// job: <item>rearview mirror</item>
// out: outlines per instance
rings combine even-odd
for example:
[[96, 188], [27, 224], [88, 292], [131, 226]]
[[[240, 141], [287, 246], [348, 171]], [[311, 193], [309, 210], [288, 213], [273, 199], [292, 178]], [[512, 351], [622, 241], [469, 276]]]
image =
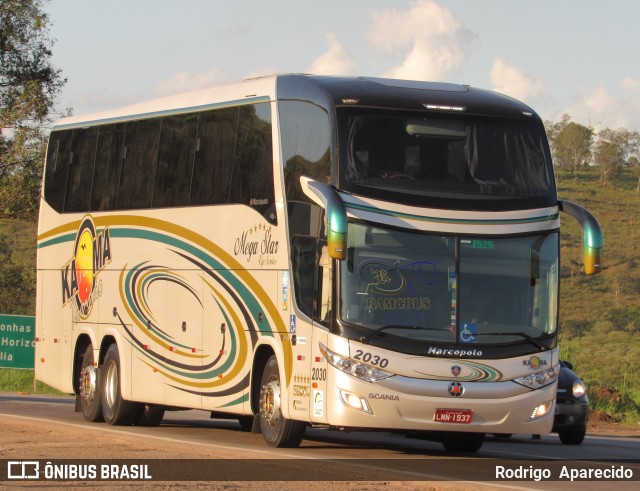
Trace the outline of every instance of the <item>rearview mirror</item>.
[[583, 231], [583, 251], [584, 273], [588, 276], [602, 272], [602, 254], [604, 243], [603, 234], [600, 226], [596, 218], [586, 209], [572, 202], [560, 199], [559, 204], [560, 210], [565, 212], [577, 219], [581, 224]]
[[346, 256], [347, 232], [347, 217], [345, 207], [336, 190], [328, 184], [313, 180], [301, 175], [300, 180], [303, 192], [314, 202], [325, 209], [325, 215], [327, 222], [327, 244], [329, 257], [340, 260], [344, 260]]

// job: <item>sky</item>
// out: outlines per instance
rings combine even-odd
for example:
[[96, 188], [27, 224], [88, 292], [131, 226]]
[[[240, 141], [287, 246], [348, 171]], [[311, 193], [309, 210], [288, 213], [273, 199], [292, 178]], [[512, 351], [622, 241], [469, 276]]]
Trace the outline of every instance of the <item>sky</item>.
[[60, 109], [70, 107], [76, 115], [105, 110], [156, 97], [276, 73], [370, 76], [460, 83], [494, 90], [526, 102], [545, 120], [559, 121], [566, 112], [577, 122], [597, 129], [622, 127], [640, 132], [640, 3], [636, 0], [353, 0], [55, 0], [43, 5], [50, 18], [50, 34], [54, 41], [52, 62], [68, 80], [57, 102]]

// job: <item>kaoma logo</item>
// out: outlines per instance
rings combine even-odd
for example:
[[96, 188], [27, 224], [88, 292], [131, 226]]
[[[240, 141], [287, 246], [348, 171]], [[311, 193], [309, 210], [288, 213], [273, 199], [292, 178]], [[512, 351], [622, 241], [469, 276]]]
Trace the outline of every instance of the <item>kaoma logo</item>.
[[110, 229], [106, 227], [97, 233], [93, 221], [89, 215], [83, 219], [77, 233], [74, 248], [73, 258], [61, 269], [62, 281], [62, 304], [64, 305], [73, 300], [78, 313], [82, 319], [86, 319], [91, 312], [94, 302], [100, 295], [100, 285], [95, 283], [99, 273], [111, 260]]

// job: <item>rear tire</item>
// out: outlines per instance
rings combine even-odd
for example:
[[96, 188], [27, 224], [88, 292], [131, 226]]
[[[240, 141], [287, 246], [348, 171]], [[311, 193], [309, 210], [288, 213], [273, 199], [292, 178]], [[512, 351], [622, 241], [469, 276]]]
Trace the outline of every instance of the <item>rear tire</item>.
[[121, 394], [119, 353], [116, 343], [109, 345], [101, 370], [102, 402], [102, 411], [105, 421], [111, 425], [131, 425], [135, 420], [140, 410], [140, 404], [123, 399]]
[[302, 422], [287, 419], [283, 416], [281, 408], [281, 388], [279, 371], [276, 357], [273, 355], [268, 360], [262, 375], [259, 406], [259, 413], [260, 427], [263, 437], [268, 445], [274, 447], [284, 447], [291, 448], [298, 447], [304, 435], [306, 424]]
[[78, 406], [86, 421], [91, 422], [99, 422], [104, 421], [102, 413], [101, 401], [100, 378], [98, 370], [94, 365], [93, 346], [90, 344], [86, 349], [83, 355], [77, 384], [78, 390], [78, 394], [76, 395]]
[[471, 453], [477, 452], [482, 446], [484, 441], [485, 435], [484, 433], [451, 433], [444, 435], [441, 441], [442, 444], [448, 452]]

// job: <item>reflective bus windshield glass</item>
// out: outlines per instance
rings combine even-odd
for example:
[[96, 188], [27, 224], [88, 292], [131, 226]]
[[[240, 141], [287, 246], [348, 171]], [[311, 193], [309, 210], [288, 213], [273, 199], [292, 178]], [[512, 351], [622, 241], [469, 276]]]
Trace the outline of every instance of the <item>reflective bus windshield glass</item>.
[[358, 336], [377, 336], [376, 345], [383, 341], [374, 332], [406, 340], [451, 343], [496, 344], [518, 342], [530, 342], [530, 338], [542, 338], [556, 332], [558, 301], [558, 233], [520, 237], [483, 239], [419, 234], [351, 222], [348, 233], [349, 242], [347, 260], [340, 263], [341, 299], [340, 317], [342, 322], [363, 328]]
[[365, 110], [343, 109], [338, 116], [343, 142], [341, 160], [341, 187], [355, 194], [414, 205], [463, 209], [511, 209], [553, 206], [556, 200], [552, 169], [543, 127], [534, 120], [476, 117], [461, 115], [386, 112], [382, 110]]

